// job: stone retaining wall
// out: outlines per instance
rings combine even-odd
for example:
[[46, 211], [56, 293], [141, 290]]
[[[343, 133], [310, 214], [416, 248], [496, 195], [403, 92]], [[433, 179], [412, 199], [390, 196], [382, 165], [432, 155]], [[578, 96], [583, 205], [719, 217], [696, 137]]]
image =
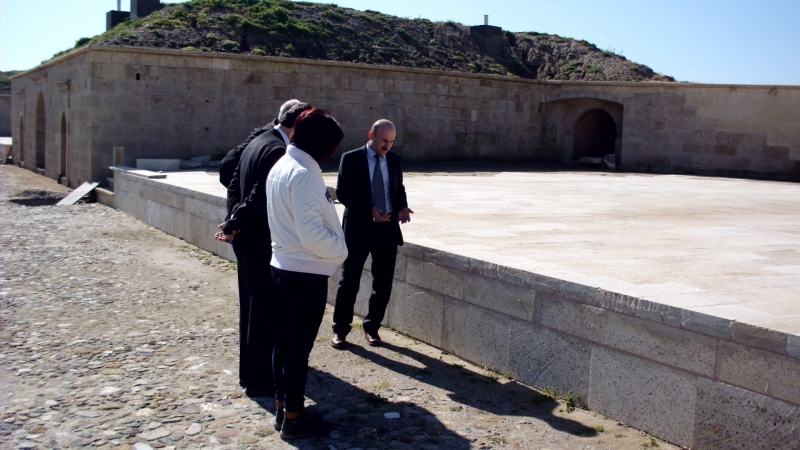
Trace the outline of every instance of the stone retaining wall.
[[[702, 314], [408, 243], [399, 248], [393, 292], [385, 325], [468, 360], [510, 376], [536, 388], [553, 390], [562, 395], [580, 395], [589, 408], [676, 444], [697, 449], [797, 449], [800, 443], [800, 337]], [[229, 245], [212, 240], [212, 235], [223, 218], [226, 199], [115, 170], [116, 202], [118, 209], [204, 249], [233, 260]], [[364, 314], [372, 280], [366, 263], [355, 312]], [[329, 303], [334, 297], [337, 273], [329, 284]]]

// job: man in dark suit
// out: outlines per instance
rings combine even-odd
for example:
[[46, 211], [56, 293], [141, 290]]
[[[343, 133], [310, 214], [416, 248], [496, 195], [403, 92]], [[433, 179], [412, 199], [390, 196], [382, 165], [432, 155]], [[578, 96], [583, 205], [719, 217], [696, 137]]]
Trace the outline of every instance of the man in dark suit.
[[228, 189], [228, 219], [219, 227], [223, 230], [215, 235], [216, 239], [231, 242], [240, 270], [244, 275], [246, 299], [240, 298], [240, 383], [246, 390], [247, 395], [253, 397], [275, 395], [272, 372], [272, 352], [275, 340], [274, 306], [275, 290], [272, 281], [270, 263], [272, 253], [269, 225], [267, 216], [266, 179], [273, 165], [285, 154], [296, 118], [304, 111], [311, 108], [309, 104], [299, 103], [290, 108], [280, 117], [278, 125], [255, 137], [244, 149]]
[[372, 346], [381, 346], [381, 339], [378, 333], [391, 293], [392, 283], [398, 245], [404, 245], [399, 223], [409, 222], [413, 211], [409, 209], [404, 185], [400, 155], [390, 151], [396, 137], [396, 128], [390, 121], [383, 119], [374, 123], [368, 135], [369, 140], [366, 146], [346, 153], [341, 158], [336, 191], [338, 199], [346, 207], [343, 219], [343, 227], [349, 254], [343, 266], [336, 298], [331, 345], [339, 350], [346, 347], [346, 337], [350, 330], [363, 267], [368, 255], [372, 255], [373, 286], [369, 302], [369, 312], [362, 322], [366, 340]]

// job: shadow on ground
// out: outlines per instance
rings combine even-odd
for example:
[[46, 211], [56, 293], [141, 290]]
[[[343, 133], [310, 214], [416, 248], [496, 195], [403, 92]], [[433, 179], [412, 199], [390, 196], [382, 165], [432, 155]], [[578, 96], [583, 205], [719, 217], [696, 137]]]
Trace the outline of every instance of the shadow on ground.
[[457, 365], [453, 365], [404, 347], [400, 347], [384, 342], [384, 347], [421, 363], [427, 368], [422, 370], [417, 367], [389, 359], [361, 347], [350, 345], [349, 350], [353, 353], [368, 359], [375, 363], [400, 374], [437, 387], [451, 393], [449, 397], [454, 401], [499, 416], [519, 416], [532, 417], [542, 420], [554, 429], [583, 437], [597, 436], [597, 431], [576, 421], [556, 416], [552, 413], [562, 405], [551, 397], [543, 395], [533, 389], [518, 383], [499, 383], [497, 379], [476, 373]]
[[[310, 368], [306, 396], [319, 406], [308, 408], [319, 413], [332, 423], [333, 429], [329, 437], [289, 441], [297, 449], [311, 450], [337, 448], [339, 442], [345, 442], [356, 447], [432, 449], [448, 449], [459, 450], [472, 448], [474, 442], [437, 420], [434, 412], [412, 401], [391, 401], [323, 371]], [[411, 358], [424, 365], [424, 369], [387, 358], [379, 353], [351, 343], [345, 351], [368, 360], [397, 374], [445, 390], [452, 401], [476, 409], [489, 424], [502, 421], [501, 416], [516, 416], [542, 421], [554, 429], [581, 437], [594, 437], [598, 432], [576, 421], [557, 416], [553, 413], [564, 406], [552, 398], [515, 382], [501, 383], [494, 378], [476, 373], [458, 365], [453, 365], [409, 349], [384, 342], [384, 349]], [[274, 404], [271, 399], [260, 405], [270, 413], [274, 413]], [[399, 419], [388, 419], [383, 415], [390, 412], [400, 413]]]

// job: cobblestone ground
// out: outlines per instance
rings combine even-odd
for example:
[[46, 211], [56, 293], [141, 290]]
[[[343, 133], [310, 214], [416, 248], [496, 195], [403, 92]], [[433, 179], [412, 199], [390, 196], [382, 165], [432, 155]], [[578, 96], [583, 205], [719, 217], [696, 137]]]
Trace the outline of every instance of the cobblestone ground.
[[234, 265], [100, 204], [79, 204], [71, 207], [26, 206], [8, 201], [16, 199], [29, 204], [53, 203], [47, 199], [64, 195], [68, 191], [52, 181], [12, 166], [0, 166], [0, 336], [0, 446], [4, 448], [167, 448], [432, 449], [574, 449], [674, 447], [594, 413], [579, 409], [569, 412], [565, 403], [389, 330], [382, 331], [388, 345], [379, 349], [368, 348], [356, 332], [349, 351], [339, 352], [327, 345], [331, 311], [327, 314], [311, 359], [307, 402], [335, 425], [330, 437], [283, 443], [272, 428], [273, 404], [266, 399], [260, 403], [243, 396], [237, 382], [237, 293]]

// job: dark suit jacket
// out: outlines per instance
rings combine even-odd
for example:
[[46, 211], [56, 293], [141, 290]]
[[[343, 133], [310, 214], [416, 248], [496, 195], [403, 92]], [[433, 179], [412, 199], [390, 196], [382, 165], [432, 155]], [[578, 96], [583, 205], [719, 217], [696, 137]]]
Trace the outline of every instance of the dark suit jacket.
[[[350, 151], [342, 155], [339, 168], [336, 192], [338, 200], [346, 207], [343, 219], [343, 225], [346, 241], [363, 237], [368, 227], [373, 223], [372, 214], [372, 185], [370, 177], [366, 146]], [[392, 237], [397, 245], [403, 245], [403, 239], [396, 213], [408, 206], [404, 184], [400, 156], [396, 153], [390, 151], [386, 154], [389, 176], [390, 197], [392, 205], [391, 228]]]
[[228, 219], [225, 223], [223, 230], [224, 234], [230, 234], [235, 230], [239, 230], [241, 234], [234, 240], [243, 241], [270, 241], [267, 213], [266, 180], [269, 172], [277, 161], [285, 154], [286, 145], [278, 131], [273, 128], [268, 131], [254, 138], [243, 151], [240, 160], [228, 189], [227, 198]]
[[272, 124], [267, 126], [253, 129], [246, 140], [228, 152], [225, 157], [221, 160], [220, 167], [220, 175], [219, 179], [221, 184], [227, 188], [230, 186], [235, 170], [238, 166], [242, 153], [252, 140], [258, 136], [269, 130], [278, 124], [277, 118], [275, 119]]

